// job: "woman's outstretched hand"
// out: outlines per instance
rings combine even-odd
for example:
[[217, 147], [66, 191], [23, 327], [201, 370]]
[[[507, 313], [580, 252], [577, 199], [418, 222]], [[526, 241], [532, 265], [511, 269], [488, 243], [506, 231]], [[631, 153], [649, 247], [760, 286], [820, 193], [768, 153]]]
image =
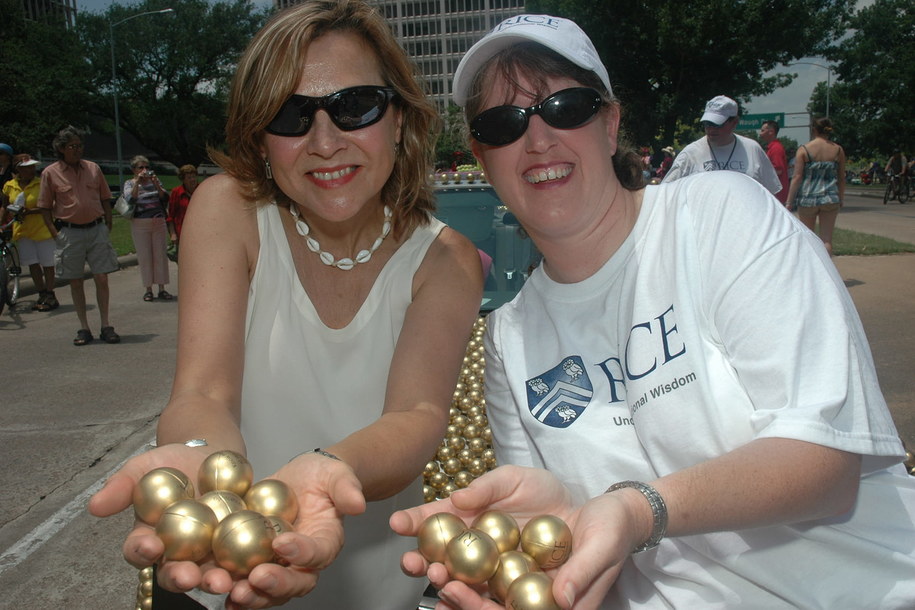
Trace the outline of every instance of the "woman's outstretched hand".
[[[624, 502], [612, 494], [606, 494], [593, 499], [578, 507], [574, 506], [569, 492], [555, 476], [545, 470], [504, 465], [482, 476], [466, 488], [452, 493], [449, 498], [394, 513], [389, 524], [396, 533], [406, 536], [416, 536], [423, 521], [433, 513], [450, 512], [460, 517], [468, 527], [478, 515], [488, 510], [498, 510], [511, 514], [522, 528], [534, 516], [550, 513], [566, 521], [573, 533], [573, 546], [571, 556], [565, 564], [548, 572], [554, 578], [553, 595], [562, 608], [597, 608], [617, 578], [623, 563], [631, 551], [640, 541], [627, 534], [634, 519]], [[405, 554], [402, 559], [402, 570], [410, 576], [426, 576], [438, 590], [444, 608], [471, 610], [495, 610], [505, 607], [488, 598], [485, 590], [479, 591], [459, 581], [451, 580], [444, 565], [439, 563], [429, 563], [417, 550]]]

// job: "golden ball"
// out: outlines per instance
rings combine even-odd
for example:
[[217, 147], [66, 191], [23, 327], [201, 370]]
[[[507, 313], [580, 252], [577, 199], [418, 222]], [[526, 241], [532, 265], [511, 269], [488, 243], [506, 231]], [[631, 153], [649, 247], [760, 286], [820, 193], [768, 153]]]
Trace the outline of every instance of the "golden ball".
[[198, 471], [198, 483], [201, 493], [217, 490], [230, 491], [241, 497], [245, 495], [253, 481], [253, 469], [250, 463], [242, 454], [229, 450], [221, 450], [213, 453], [204, 460]]
[[479, 437], [481, 432], [480, 428], [475, 425], [469, 422], [463, 429], [463, 436], [468, 439], [473, 439]]
[[455, 491], [460, 488], [452, 481], [451, 481], [442, 488], [441, 493], [442, 498], [447, 498]]
[[166, 467], [160, 467], [150, 471], [139, 480], [133, 491], [133, 503], [136, 517], [148, 524], [155, 525], [166, 508], [173, 503], [183, 499], [190, 499], [194, 497], [194, 485], [186, 475], [177, 469]]
[[442, 472], [436, 472], [428, 479], [429, 485], [435, 489], [440, 490], [448, 483], [449, 479], [448, 475]]
[[509, 587], [505, 599], [506, 607], [515, 610], [561, 610], [552, 594], [552, 580], [545, 572], [531, 571], [517, 577]]
[[172, 504], [163, 512], [155, 527], [157, 537], [162, 541], [165, 547], [164, 554], [165, 559], [176, 561], [191, 561], [198, 562], [208, 555], [210, 551], [213, 534], [218, 522], [216, 516], [210, 507], [193, 499], [184, 499]]
[[138, 588], [139, 594], [145, 597], [152, 596], [154, 587], [152, 582], [152, 580], [141, 582]]
[[265, 515], [266, 518], [273, 528], [277, 536], [281, 534], [294, 531], [292, 524], [288, 521], [281, 517], [276, 515]]
[[456, 456], [461, 462], [465, 466], [469, 465], [472, 461], [476, 457], [470, 449], [465, 447], [458, 452]]
[[489, 580], [495, 572], [498, 566], [499, 551], [495, 541], [485, 532], [471, 528], [465, 530], [448, 542], [445, 551], [445, 565], [450, 576], [467, 584], [480, 584]]
[[506, 599], [509, 586], [520, 576], [527, 573], [540, 570], [533, 558], [521, 551], [511, 550], [499, 554], [499, 565], [494, 575], [488, 581], [489, 590], [492, 595], [502, 602]]
[[154, 576], [154, 570], [153, 566], [148, 566], [139, 570], [138, 577], [141, 582], [146, 581], [151, 581]]
[[904, 464], [909, 468], [915, 467], [915, 455], [910, 451], [906, 450], [906, 458]]
[[431, 515], [424, 520], [417, 535], [419, 551], [427, 561], [433, 562], [444, 563], [446, 547], [450, 541], [466, 529], [464, 522], [458, 517], [451, 513], [443, 512]]
[[483, 459], [479, 458], [474, 458], [471, 462], [467, 467], [467, 469], [470, 473], [476, 477], [480, 476], [486, 472], [487, 468], [486, 464]]
[[298, 501], [292, 490], [283, 482], [277, 479], [265, 479], [253, 484], [244, 497], [245, 503], [249, 509], [266, 516], [273, 515], [279, 516], [293, 524], [298, 513]]
[[233, 492], [225, 490], [213, 490], [202, 495], [199, 499], [199, 501], [209, 507], [213, 512], [217, 518], [217, 522], [221, 521], [230, 514], [248, 508], [242, 498]]
[[459, 435], [451, 435], [446, 437], [445, 441], [448, 446], [455, 450], [461, 450], [465, 445], [465, 439]]
[[151, 596], [138, 601], [137, 606], [139, 610], [153, 610], [153, 597]]
[[463, 468], [461, 461], [457, 458], [452, 457], [448, 459], [443, 463], [442, 467], [445, 473], [451, 475], [455, 474]]
[[423, 494], [424, 502], [427, 503], [434, 501], [436, 498], [436, 490], [432, 487], [428, 485], [423, 485]]
[[217, 525], [214, 533], [212, 547], [215, 560], [222, 567], [237, 577], [247, 576], [253, 568], [260, 564], [273, 561], [274, 557], [272, 542], [276, 535], [273, 525], [265, 516], [250, 510], [244, 510], [233, 513]]
[[472, 452], [475, 456], [480, 456], [485, 450], [488, 446], [487, 442], [481, 438], [474, 438], [469, 440], [468, 446]]
[[520, 529], [515, 519], [508, 513], [496, 510], [490, 510], [482, 513], [472, 522], [471, 527], [487, 533], [495, 541], [500, 553], [517, 549], [520, 541]]
[[459, 488], [466, 488], [475, 478], [472, 474], [465, 470], [463, 470], [455, 474], [453, 478], [455, 485]]
[[567, 524], [561, 518], [551, 515], [540, 515], [529, 520], [522, 529], [520, 542], [522, 550], [534, 558], [538, 565], [545, 570], [561, 566], [568, 558], [572, 549], [572, 533]]
[[437, 451], [436, 456], [440, 461], [444, 461], [456, 455], [456, 450], [444, 444], [439, 447]]

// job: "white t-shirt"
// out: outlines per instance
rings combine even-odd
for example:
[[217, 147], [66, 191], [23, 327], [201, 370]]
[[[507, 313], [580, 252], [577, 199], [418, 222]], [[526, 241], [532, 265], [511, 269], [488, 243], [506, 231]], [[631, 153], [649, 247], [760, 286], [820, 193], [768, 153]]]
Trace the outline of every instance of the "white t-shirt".
[[706, 136], [687, 145], [676, 157], [670, 169], [661, 182], [671, 182], [694, 173], [727, 170], [745, 174], [755, 179], [774, 195], [782, 190], [782, 185], [772, 164], [762, 147], [753, 140], [734, 133], [735, 141], [722, 147], [712, 146]]
[[649, 481], [721, 455], [760, 437], [797, 439], [864, 455], [858, 503], [851, 514], [818, 522], [664, 539], [658, 548], [632, 556], [606, 603], [606, 608], [913, 608], [915, 602], [915, 481], [899, 463], [905, 455], [878, 384], [867, 341], [852, 301], [821, 242], [753, 181], [734, 172], [715, 172], [647, 188], [637, 223], [624, 244], [596, 274], [577, 284], [556, 284], [538, 267], [515, 300], [489, 316], [486, 340], [486, 398], [498, 462], [548, 467], [581, 499], [601, 495], [614, 482], [630, 479]]
[[[257, 210], [260, 245], [257, 266], [249, 289], [245, 344], [245, 365], [242, 396], [241, 428], [256, 480], [273, 473], [300, 452], [327, 446], [376, 421], [382, 414], [390, 364], [411, 298], [414, 275], [444, 224], [433, 218], [428, 226], [419, 227], [388, 261], [354, 319], [343, 329], [332, 329], [323, 324], [297, 276], [276, 205], [268, 205]], [[404, 575], [399, 567], [402, 553], [417, 547], [414, 539], [396, 535], [387, 524], [391, 513], [423, 503], [421, 476], [410, 487], [390, 498], [369, 503], [365, 514], [344, 519], [346, 542], [336, 561], [320, 575], [316, 589], [303, 598], [295, 599], [283, 607], [323, 610], [334, 608], [371, 608], [381, 610], [401, 610], [417, 607], [426, 582]]]

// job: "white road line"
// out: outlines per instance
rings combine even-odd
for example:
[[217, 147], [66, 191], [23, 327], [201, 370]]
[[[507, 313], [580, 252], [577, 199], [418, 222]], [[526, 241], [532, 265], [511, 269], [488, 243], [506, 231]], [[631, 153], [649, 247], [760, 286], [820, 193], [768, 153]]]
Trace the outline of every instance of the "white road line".
[[0, 555], [0, 576], [8, 569], [18, 565], [40, 548], [81, 513], [84, 511], [89, 498], [104, 486], [105, 482], [130, 459], [146, 451], [149, 445], [154, 439], [142, 444], [139, 449], [111, 470], [103, 477], [76, 497]]

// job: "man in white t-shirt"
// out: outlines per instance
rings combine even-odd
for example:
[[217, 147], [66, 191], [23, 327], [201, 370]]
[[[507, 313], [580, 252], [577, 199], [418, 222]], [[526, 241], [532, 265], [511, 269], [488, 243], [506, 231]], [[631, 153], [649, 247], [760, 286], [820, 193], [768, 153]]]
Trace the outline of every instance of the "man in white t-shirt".
[[724, 96], [716, 96], [707, 102], [701, 121], [707, 135], [687, 145], [676, 158], [672, 166], [664, 177], [663, 182], [671, 182], [690, 174], [705, 171], [729, 170], [746, 174], [755, 179], [774, 195], [783, 188], [776, 172], [762, 147], [753, 140], [734, 133], [738, 123], [739, 112], [737, 103], [731, 98]]

